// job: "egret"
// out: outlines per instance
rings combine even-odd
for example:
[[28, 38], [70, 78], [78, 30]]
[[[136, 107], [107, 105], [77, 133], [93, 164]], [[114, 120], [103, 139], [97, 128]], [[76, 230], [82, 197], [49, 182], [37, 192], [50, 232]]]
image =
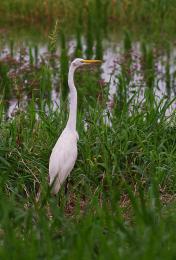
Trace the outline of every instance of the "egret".
[[69, 117], [66, 126], [57, 141], [52, 151], [49, 162], [49, 175], [51, 190], [52, 194], [57, 194], [61, 187], [61, 186], [66, 179], [68, 177], [74, 166], [77, 158], [77, 141], [79, 137], [76, 129], [77, 107], [77, 91], [74, 82], [74, 74], [77, 68], [90, 64], [98, 64], [102, 62], [99, 60], [88, 60], [77, 58], [71, 63], [69, 70], [68, 77], [68, 83], [70, 94], [70, 100]]

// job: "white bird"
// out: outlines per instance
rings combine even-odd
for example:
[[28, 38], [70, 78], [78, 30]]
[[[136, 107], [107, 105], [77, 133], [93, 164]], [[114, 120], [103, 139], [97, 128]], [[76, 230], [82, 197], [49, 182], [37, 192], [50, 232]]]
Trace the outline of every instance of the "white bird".
[[86, 64], [97, 64], [102, 62], [99, 60], [87, 60], [76, 58], [71, 64], [69, 70], [68, 78], [68, 82], [70, 93], [70, 108], [68, 121], [66, 126], [56, 143], [52, 151], [49, 162], [49, 172], [50, 186], [52, 186], [52, 194], [56, 194], [60, 190], [61, 186], [68, 176], [72, 170], [75, 164], [77, 157], [77, 141], [79, 137], [76, 129], [77, 107], [77, 92], [76, 88], [74, 84], [74, 74], [76, 69]]

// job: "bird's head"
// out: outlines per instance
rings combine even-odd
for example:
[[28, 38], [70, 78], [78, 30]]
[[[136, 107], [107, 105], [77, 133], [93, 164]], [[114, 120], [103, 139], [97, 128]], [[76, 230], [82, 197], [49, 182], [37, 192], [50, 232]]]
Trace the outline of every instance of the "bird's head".
[[75, 69], [76, 69], [85, 65], [96, 64], [100, 64], [103, 62], [100, 60], [89, 60], [78, 58], [77, 58], [73, 60], [71, 64]]

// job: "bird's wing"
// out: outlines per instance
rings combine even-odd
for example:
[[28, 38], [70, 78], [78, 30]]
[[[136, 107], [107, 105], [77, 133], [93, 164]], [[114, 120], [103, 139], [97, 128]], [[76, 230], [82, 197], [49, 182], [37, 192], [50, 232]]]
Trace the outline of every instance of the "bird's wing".
[[74, 166], [77, 156], [77, 139], [75, 135], [66, 133], [68, 134], [61, 136], [53, 149], [50, 159], [49, 166], [50, 184], [54, 181], [56, 177], [59, 179], [60, 185], [64, 182], [67, 177]]

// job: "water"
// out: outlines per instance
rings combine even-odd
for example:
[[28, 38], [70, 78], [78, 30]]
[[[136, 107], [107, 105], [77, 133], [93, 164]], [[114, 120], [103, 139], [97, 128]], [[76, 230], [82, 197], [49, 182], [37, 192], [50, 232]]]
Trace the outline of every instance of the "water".
[[[144, 98], [145, 90], [150, 83], [154, 86], [153, 90], [158, 101], [163, 98], [170, 99], [174, 98], [176, 94], [176, 49], [174, 46], [170, 48], [169, 53], [165, 50], [160, 52], [153, 47], [151, 58], [149, 51], [145, 62], [144, 63], [145, 57], [141, 50], [141, 42], [133, 42], [129, 51], [124, 50], [124, 41], [120, 40], [116, 41], [103, 39], [102, 46], [104, 51], [103, 58], [103, 63], [101, 67], [100, 81], [100, 85], [104, 85], [108, 83], [109, 89], [109, 93], [107, 103], [107, 111], [111, 112], [113, 108], [114, 98], [119, 92], [119, 81], [122, 74], [126, 79], [126, 84], [128, 87], [128, 98], [137, 93], [137, 97], [140, 101]], [[60, 87], [59, 89], [60, 80], [59, 73], [60, 65], [59, 61], [62, 54], [62, 50], [58, 42], [56, 52], [53, 56], [48, 50], [48, 41], [42, 41], [33, 39], [31, 41], [21, 38], [19, 42], [9, 42], [5, 40], [1, 43], [0, 60], [1, 64], [8, 63], [10, 68], [7, 74], [13, 81], [14, 90], [9, 92], [4, 99], [4, 90], [0, 92], [1, 96], [1, 101], [6, 103], [7, 107], [7, 117], [11, 117], [20, 109], [25, 109], [28, 101], [31, 97], [29, 86], [32, 86], [33, 91], [35, 92], [35, 80], [36, 72], [44, 60], [48, 70], [47, 72], [51, 80], [51, 89], [44, 85], [51, 100], [52, 106], [55, 111], [60, 105]], [[72, 37], [67, 43], [67, 52], [70, 61], [73, 58], [77, 44], [76, 38]], [[86, 39], [81, 37], [83, 58], [86, 58]], [[167, 112], [168, 116], [176, 107], [174, 102]], [[93, 51], [93, 59], [96, 54], [96, 47], [94, 44]], [[147, 78], [151, 73], [151, 78], [147, 80]], [[36, 92], [38, 91], [36, 81]], [[27, 74], [31, 74], [30, 78]]]

